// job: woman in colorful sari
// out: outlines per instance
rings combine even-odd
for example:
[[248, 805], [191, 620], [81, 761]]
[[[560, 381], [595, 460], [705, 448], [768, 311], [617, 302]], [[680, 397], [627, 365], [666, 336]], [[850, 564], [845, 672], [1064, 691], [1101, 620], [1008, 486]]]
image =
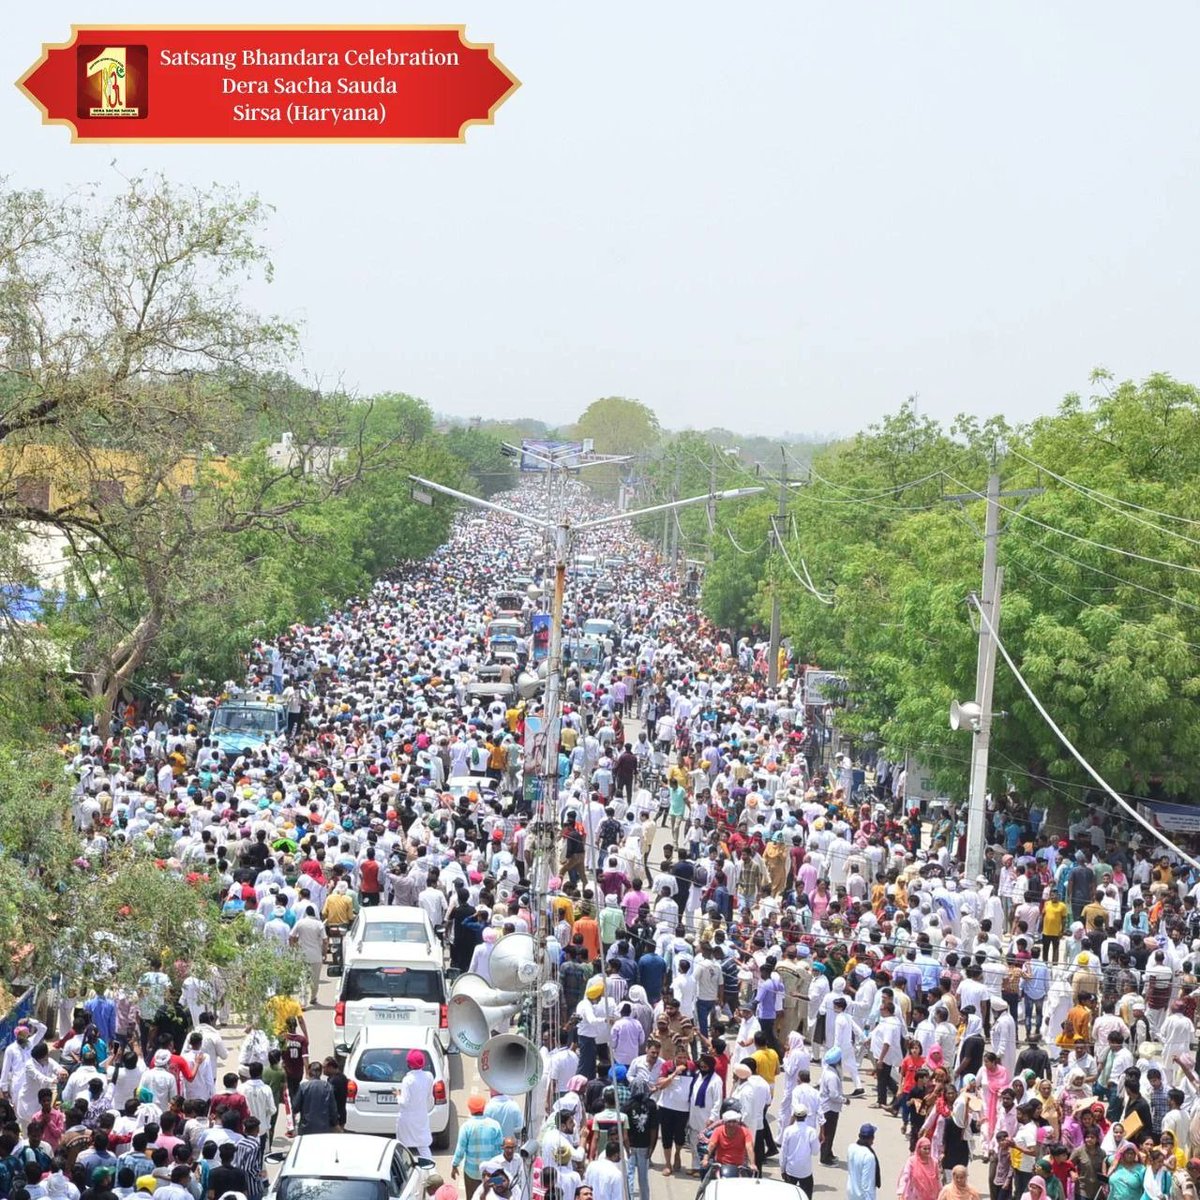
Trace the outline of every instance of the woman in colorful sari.
[[984, 1101], [984, 1114], [983, 1131], [985, 1143], [990, 1142], [995, 1132], [997, 1111], [1001, 1092], [1009, 1086], [1010, 1080], [1008, 1072], [996, 1053], [989, 1051], [984, 1054], [982, 1078]]
[[786, 886], [790, 862], [782, 831], [772, 834], [765, 850], [763, 858], [767, 873], [771, 895], [775, 897], [781, 896]]
[[917, 1142], [915, 1151], [905, 1163], [897, 1184], [897, 1200], [936, 1200], [941, 1190], [941, 1174], [932, 1152], [932, 1141], [927, 1137], [920, 1137]]

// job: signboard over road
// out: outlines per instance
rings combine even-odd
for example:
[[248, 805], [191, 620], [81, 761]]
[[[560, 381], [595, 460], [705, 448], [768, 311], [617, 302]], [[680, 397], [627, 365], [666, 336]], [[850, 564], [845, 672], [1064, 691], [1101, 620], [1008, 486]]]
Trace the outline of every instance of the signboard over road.
[[804, 703], [808, 706], [843, 705], [845, 701], [848, 684], [846, 678], [833, 672], [809, 668], [804, 675]]

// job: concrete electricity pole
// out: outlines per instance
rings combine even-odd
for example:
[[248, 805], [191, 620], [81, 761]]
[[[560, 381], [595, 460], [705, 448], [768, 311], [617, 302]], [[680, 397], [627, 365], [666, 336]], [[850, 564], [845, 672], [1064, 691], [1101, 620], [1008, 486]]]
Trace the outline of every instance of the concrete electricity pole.
[[[781, 607], [778, 584], [772, 583], [772, 598], [767, 685], [771, 689], [778, 686], [779, 678], [779, 653], [781, 638]], [[780, 531], [781, 524], [786, 517], [788, 487], [786, 454], [781, 447], [782, 467], [779, 485], [777, 513], [769, 534], [774, 548], [778, 548], [782, 538]]]
[[992, 716], [992, 699], [995, 669], [996, 647], [992, 630], [999, 631], [1001, 578], [997, 562], [999, 527], [1000, 475], [993, 471], [987, 481], [984, 539], [984, 556], [980, 608], [988, 620], [979, 623], [975, 701], [979, 708], [979, 724], [973, 735], [968, 810], [966, 853], [966, 874], [971, 880], [982, 873], [986, 838], [986, 798]]
[[[974, 699], [977, 716], [974, 724], [969, 787], [965, 872], [971, 879], [982, 873], [986, 840], [986, 803], [991, 731], [993, 716], [992, 706], [996, 651], [995, 633], [1000, 629], [1003, 570], [998, 564], [1001, 500], [1008, 497], [1027, 497], [1042, 493], [1042, 488], [1016, 489], [1002, 493], [999, 472], [994, 468], [988, 478], [985, 495], [984, 556], [979, 607], [988, 620], [979, 622], [976, 681]], [[978, 492], [944, 497], [960, 503], [980, 499]]]

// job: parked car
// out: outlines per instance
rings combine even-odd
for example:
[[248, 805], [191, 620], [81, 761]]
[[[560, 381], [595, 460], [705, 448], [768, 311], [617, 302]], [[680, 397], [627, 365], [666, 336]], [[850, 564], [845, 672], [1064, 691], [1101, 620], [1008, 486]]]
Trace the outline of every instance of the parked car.
[[434, 1031], [424, 1027], [400, 1025], [383, 1027], [368, 1026], [359, 1033], [351, 1047], [345, 1068], [347, 1080], [347, 1132], [392, 1135], [395, 1127], [397, 1108], [396, 1090], [408, 1072], [407, 1057], [412, 1049], [420, 1050], [425, 1055], [425, 1068], [433, 1078], [433, 1109], [429, 1117], [434, 1149], [445, 1149], [450, 1121], [449, 1082], [446, 1056]]
[[[278, 1174], [266, 1193], [265, 1200], [424, 1200], [427, 1180], [436, 1167], [432, 1160], [418, 1159], [407, 1149], [391, 1138], [384, 1140], [374, 1136], [348, 1133], [305, 1134], [296, 1137], [285, 1154]], [[273, 1154], [269, 1161], [278, 1161]]]

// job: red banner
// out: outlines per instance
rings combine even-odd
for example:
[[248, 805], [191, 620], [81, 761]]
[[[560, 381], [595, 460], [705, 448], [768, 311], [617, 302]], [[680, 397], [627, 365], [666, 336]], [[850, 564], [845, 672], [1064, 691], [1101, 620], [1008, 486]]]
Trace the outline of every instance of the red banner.
[[17, 83], [43, 112], [43, 123], [69, 125], [73, 141], [462, 142], [468, 125], [492, 122], [496, 109], [520, 84], [494, 55], [492, 46], [468, 43], [463, 26], [73, 26], [70, 42], [43, 46], [42, 57]]

